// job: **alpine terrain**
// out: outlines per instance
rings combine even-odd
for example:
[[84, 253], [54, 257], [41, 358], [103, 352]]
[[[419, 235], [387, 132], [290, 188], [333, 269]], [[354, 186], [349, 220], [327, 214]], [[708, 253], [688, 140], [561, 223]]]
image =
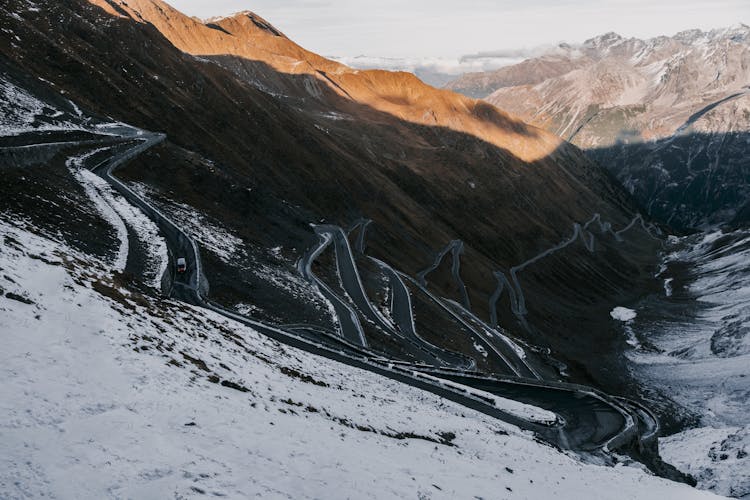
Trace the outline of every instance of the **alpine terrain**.
[[[713, 498], [706, 476], [673, 451], [697, 417], [683, 391], [675, 395], [634, 366], [636, 327], [630, 306], [663, 302], [668, 282], [681, 302], [693, 301], [685, 271], [724, 245], [745, 245], [745, 240], [716, 235], [696, 245], [669, 235], [670, 225], [656, 220], [616, 179], [578, 147], [487, 102], [427, 85], [409, 73], [354, 69], [307, 51], [253, 11], [204, 20], [187, 16], [160, 0], [4, 0], [0, 12], [0, 271], [0, 497], [5, 498], [248, 498], [546, 498]], [[716, 343], [726, 356], [747, 355], [742, 320]], [[744, 464], [746, 434], [732, 433], [731, 463]], [[684, 354], [705, 358], [705, 348]]]
[[618, 178], [651, 215], [681, 230], [730, 221], [746, 222], [750, 208], [745, 206], [748, 201], [750, 173], [746, 152], [750, 122], [750, 27], [740, 24], [734, 27], [706, 32], [695, 30], [644, 40], [609, 33], [586, 41], [580, 45], [562, 44], [544, 55], [490, 73], [468, 74], [448, 84], [447, 88], [486, 100], [521, 117], [526, 121], [551, 131], [584, 149]]
[[750, 495], [747, 455], [750, 360], [750, 301], [747, 222], [750, 173], [747, 154], [750, 143], [750, 27], [742, 25], [709, 31], [692, 30], [642, 41], [609, 33], [577, 45], [562, 45], [542, 56], [490, 73], [465, 75], [447, 87], [489, 101], [576, 144], [618, 178], [653, 219], [671, 227], [675, 235], [666, 241], [657, 275], [663, 282], [663, 290], [650, 292], [624, 310], [613, 311], [613, 316], [622, 321], [622, 333], [630, 337], [630, 372], [645, 381], [650, 390], [668, 392], [679, 413], [685, 414], [686, 429], [661, 441], [662, 454], [682, 470], [695, 476], [700, 486], [738, 498]]

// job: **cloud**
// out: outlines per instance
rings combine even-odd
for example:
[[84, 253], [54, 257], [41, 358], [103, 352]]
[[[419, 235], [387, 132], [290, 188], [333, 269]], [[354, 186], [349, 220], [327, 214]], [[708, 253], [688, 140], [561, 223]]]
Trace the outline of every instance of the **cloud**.
[[464, 73], [490, 71], [521, 62], [524, 58], [517, 55], [479, 56], [475, 54], [456, 58], [427, 57], [423, 58], [392, 58], [369, 56], [339, 57], [333, 56], [328, 57], [351, 67], [359, 69], [381, 69], [391, 71], [406, 71], [414, 74], [427, 83], [436, 87], [440, 87], [453, 80]]
[[545, 45], [530, 49], [526, 48], [510, 49], [505, 49], [490, 51], [483, 51], [471, 54], [464, 55], [459, 58], [461, 62], [483, 61], [502, 60], [522, 60], [538, 56], [551, 49], [552, 45]]
[[349, 66], [360, 69], [384, 69], [393, 71], [426, 72], [431, 72], [449, 75], [459, 75], [467, 72], [488, 71], [519, 62], [525, 58], [514, 56], [507, 57], [503, 56], [481, 57], [475, 55], [456, 58], [440, 58], [436, 57], [414, 58], [390, 58], [371, 56], [345, 56], [341, 57], [333, 56], [329, 57]]

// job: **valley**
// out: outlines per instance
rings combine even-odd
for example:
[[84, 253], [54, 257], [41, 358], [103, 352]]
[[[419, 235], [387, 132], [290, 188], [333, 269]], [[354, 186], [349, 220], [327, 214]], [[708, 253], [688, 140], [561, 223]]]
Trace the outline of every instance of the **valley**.
[[702, 487], [741, 499], [749, 494], [744, 459], [748, 367], [745, 354], [747, 309], [746, 284], [748, 271], [745, 254], [748, 173], [746, 163], [747, 137], [748, 26], [742, 25], [709, 31], [695, 30], [644, 40], [609, 33], [575, 45], [562, 45], [539, 57], [487, 74], [466, 75], [447, 86], [520, 114], [527, 121], [557, 133], [585, 149], [586, 153], [616, 176], [650, 216], [674, 233], [665, 242], [657, 276], [664, 286], [627, 305], [628, 317], [621, 320], [621, 331], [630, 345], [624, 350], [629, 360], [628, 370], [643, 381], [644, 395], [654, 409], [672, 399], [676, 405], [656, 410], [668, 434], [663, 451], [682, 471], [692, 471]]
[[[697, 106], [676, 107], [655, 126], [655, 107], [640, 111], [632, 88], [614, 99], [630, 99], [627, 127], [608, 137], [609, 107], [589, 115], [562, 81], [581, 71], [599, 83], [608, 81], [609, 56], [647, 64], [678, 46], [722, 40], [731, 55], [743, 59], [746, 27], [643, 42], [610, 34], [499, 70], [491, 78], [468, 75], [444, 89], [430, 87], [410, 73], [354, 69], [306, 50], [252, 11], [203, 20], [188, 16], [160, 0], [9, 0], [0, 17], [0, 331], [6, 344], [0, 439], [0, 497], [252, 496], [289, 498], [362, 497], [496, 498], [498, 489], [536, 499], [552, 489], [561, 496], [709, 498], [710, 493], [746, 497], [746, 350], [744, 139], [742, 73]], [[72, 470], [85, 479], [80, 487], [64, 484]]]

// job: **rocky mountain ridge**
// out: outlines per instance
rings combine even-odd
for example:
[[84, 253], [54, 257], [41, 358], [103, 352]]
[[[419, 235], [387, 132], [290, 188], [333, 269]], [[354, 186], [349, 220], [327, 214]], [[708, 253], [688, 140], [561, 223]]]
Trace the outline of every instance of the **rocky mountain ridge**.
[[474, 95], [482, 95], [488, 102], [520, 116], [526, 121], [555, 133], [581, 147], [614, 174], [653, 216], [680, 229], [729, 222], [741, 212], [749, 194], [750, 168], [746, 160], [747, 132], [750, 128], [750, 27], [740, 24], [734, 27], [709, 31], [688, 30], [669, 37], [664, 36], [643, 40], [610, 33], [591, 39], [578, 46], [562, 45], [543, 56], [486, 75], [467, 75], [447, 87]]

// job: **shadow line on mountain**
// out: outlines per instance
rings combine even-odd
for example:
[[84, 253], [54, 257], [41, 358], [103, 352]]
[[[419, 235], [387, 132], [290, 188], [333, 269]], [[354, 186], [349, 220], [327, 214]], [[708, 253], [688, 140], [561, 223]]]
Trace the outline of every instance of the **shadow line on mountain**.
[[[222, 222], [254, 250], [280, 246], [300, 252], [315, 240], [308, 223], [322, 219], [343, 226], [360, 217], [373, 218], [367, 250], [374, 256], [413, 276], [450, 240], [461, 239], [466, 247], [460, 271], [478, 315], [487, 319], [487, 303], [496, 286], [493, 273], [518, 264], [568, 237], [575, 222], [585, 222], [596, 212], [620, 228], [629, 222], [637, 207], [609, 175], [584, 157], [581, 151], [566, 143], [534, 162], [526, 162], [494, 144], [449, 128], [414, 123], [348, 99], [324, 85], [317, 99], [308, 93], [309, 76], [281, 74], [263, 62], [225, 59], [221, 65], [182, 53], [151, 25], [114, 17], [80, 0], [50, 4], [46, 17], [64, 20], [23, 34], [26, 42], [22, 48], [0, 43], [0, 52], [26, 72], [50, 80], [83, 107], [146, 129], [167, 132], [170, 142], [154, 148], [119, 172], [125, 180], [147, 183], [174, 200], [188, 204]], [[643, 280], [644, 255], [619, 268], [615, 250], [592, 261], [588, 251], [574, 247], [562, 268], [558, 259], [544, 264], [525, 284], [528, 297], [539, 287], [535, 300], [552, 304], [539, 314], [545, 314], [544, 335], [574, 340], [583, 346], [595, 340], [602, 327], [600, 318], [587, 324], [585, 312], [593, 308], [605, 315], [613, 300], [625, 301], [639, 293], [634, 284]], [[236, 266], [206, 258], [214, 297], [262, 299], [267, 290], [238, 283]], [[438, 269], [429, 277], [432, 288], [445, 297], [457, 296], [451, 272]], [[583, 312], [566, 320], [567, 308], [576, 306]], [[241, 64], [244, 76], [221, 66]], [[84, 16], [65, 15], [71, 5], [73, 14], [91, 12], [93, 23]], [[555, 291], [567, 293], [564, 307]], [[500, 318], [514, 329], [513, 317]]]

